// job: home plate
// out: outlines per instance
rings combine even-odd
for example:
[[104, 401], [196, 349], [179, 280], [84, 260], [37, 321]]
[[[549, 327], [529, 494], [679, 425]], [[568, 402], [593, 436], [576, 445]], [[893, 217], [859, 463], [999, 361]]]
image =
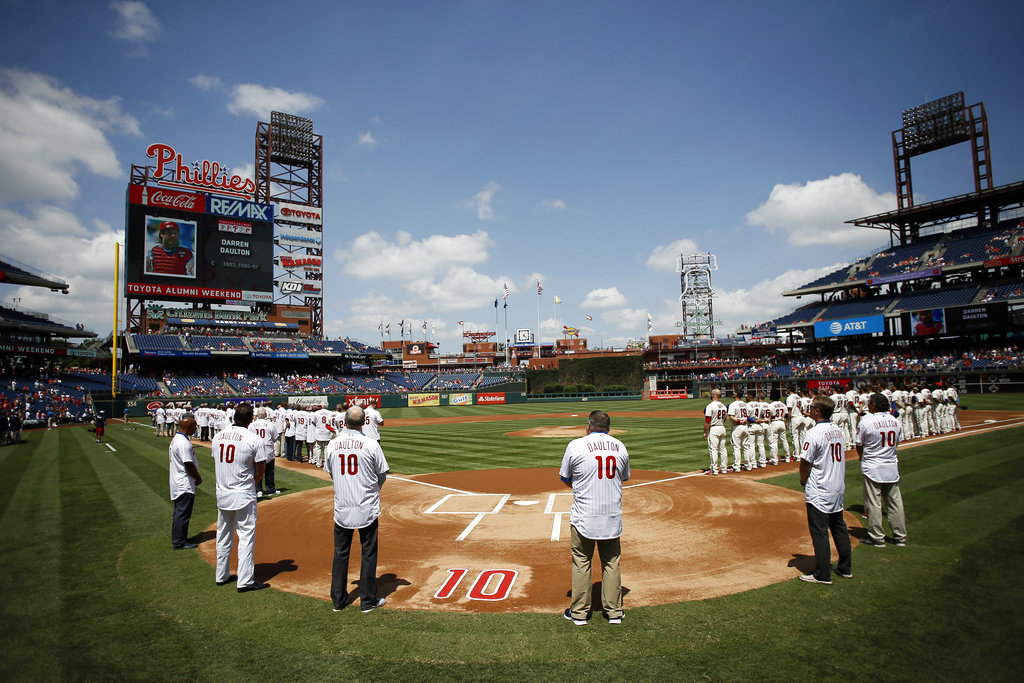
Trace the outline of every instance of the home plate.
[[532, 500], [516, 500], [512, 501], [514, 505], [529, 506], [533, 505], [537, 505], [540, 501]]

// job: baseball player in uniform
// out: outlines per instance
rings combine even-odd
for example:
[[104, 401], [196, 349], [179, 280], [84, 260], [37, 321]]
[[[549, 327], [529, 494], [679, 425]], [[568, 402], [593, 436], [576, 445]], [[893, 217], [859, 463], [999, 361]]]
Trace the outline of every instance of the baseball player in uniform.
[[169, 446], [169, 478], [170, 498], [174, 505], [171, 534], [173, 549], [189, 549], [196, 548], [197, 544], [188, 542], [188, 530], [194, 504], [195, 487], [202, 483], [202, 478], [198, 470], [195, 454], [190, 438], [196, 431], [196, 420], [186, 414], [179, 423], [178, 431], [172, 439]]
[[[257, 488], [257, 498], [277, 493], [275, 482], [275, 458], [273, 444], [277, 439], [278, 434], [275, 422], [269, 419], [266, 408], [260, 407], [256, 412], [256, 419], [249, 424], [249, 431], [257, 435], [263, 445], [266, 461], [263, 478], [259, 482]], [[264, 492], [264, 482], [267, 488]]]
[[211, 448], [215, 471], [218, 514], [216, 542], [217, 551], [216, 584], [223, 585], [230, 581], [229, 564], [236, 531], [238, 538], [237, 588], [240, 593], [270, 587], [266, 584], [254, 581], [254, 544], [257, 515], [256, 485], [263, 477], [266, 456], [263, 442], [248, 429], [253, 417], [252, 404], [242, 403], [236, 408], [234, 425], [221, 431], [214, 437]]
[[161, 406], [156, 409], [156, 436], [162, 436], [166, 435], [166, 410], [164, 406]]
[[947, 400], [949, 404], [951, 429], [955, 431], [960, 431], [962, 428], [958, 417], [959, 400], [958, 393], [954, 386], [950, 385], [946, 391]]
[[725, 419], [727, 415], [727, 410], [724, 404], [720, 401], [721, 395], [721, 390], [716, 388], [711, 391], [712, 400], [705, 408], [704, 438], [707, 442], [710, 458], [709, 474], [716, 475], [721, 471], [725, 471], [728, 467], [728, 452], [726, 442], [726, 436]]
[[273, 420], [278, 431], [278, 437], [274, 443], [274, 453], [275, 457], [281, 457], [286, 454], [284, 437], [286, 428], [286, 408], [284, 402], [279, 402], [276, 409], [272, 411], [273, 415]]
[[381, 413], [375, 408], [373, 399], [367, 399], [364, 409], [365, 417], [365, 422], [363, 428], [363, 433], [380, 442], [380, 428], [384, 423]]
[[770, 421], [768, 429], [768, 440], [771, 465], [779, 465], [779, 442], [783, 445], [785, 453], [785, 462], [789, 462], [792, 456], [786, 432], [786, 420], [788, 411], [785, 403], [777, 399], [769, 405]]
[[835, 572], [845, 578], [852, 578], [852, 555], [849, 534], [843, 515], [845, 484], [845, 440], [840, 430], [830, 420], [835, 404], [824, 395], [815, 397], [809, 411], [816, 424], [806, 433], [801, 452], [800, 481], [804, 489], [809, 528], [815, 555], [816, 567], [814, 573], [801, 575], [799, 579], [811, 583], [831, 584], [830, 547], [828, 539], [830, 530], [839, 555]]
[[831, 419], [843, 433], [848, 449], [852, 447], [854, 436], [850, 423], [847, 408], [847, 398], [845, 392], [841, 392], [838, 388], [830, 397], [836, 406]]
[[789, 415], [789, 423], [794, 452], [799, 453], [803, 440], [804, 424], [803, 419], [804, 417], [801, 408], [801, 397], [794, 386], [785, 400]]
[[851, 432], [856, 433], [857, 425], [860, 413], [859, 408], [859, 392], [853, 386], [846, 392], [847, 400], [847, 409]]
[[856, 438], [856, 449], [860, 456], [864, 494], [864, 506], [868, 521], [867, 537], [861, 544], [884, 548], [884, 534], [882, 524], [882, 506], [884, 502], [896, 546], [904, 546], [906, 542], [906, 522], [900, 490], [897, 452], [902, 430], [899, 421], [889, 413], [890, 404], [883, 394], [873, 394], [868, 402], [868, 413], [860, 421]]
[[[303, 462], [302, 453], [306, 438], [309, 419], [309, 415], [302, 405], [297, 405], [295, 409], [294, 419], [295, 425], [294, 431], [295, 447], [295, 459], [299, 462]], [[306, 462], [312, 462], [313, 454], [307, 450], [306, 455]]]
[[753, 447], [758, 466], [763, 468], [767, 466], [767, 455], [765, 447], [765, 440], [769, 419], [766, 402], [763, 394], [759, 394], [754, 401], [747, 401], [748, 414], [753, 418], [753, 422], [750, 426], [749, 430], [752, 436]]
[[573, 500], [570, 516], [572, 571], [571, 606], [563, 612], [564, 618], [579, 626], [586, 625], [591, 611], [591, 562], [596, 544], [602, 565], [601, 606], [610, 624], [620, 624], [623, 617], [620, 566], [622, 523], [622, 483], [630, 477], [629, 456], [624, 443], [609, 435], [610, 419], [606, 412], [597, 409], [588, 416], [587, 435], [568, 443], [558, 474], [563, 482], [572, 488]]
[[734, 393], [734, 399], [728, 406], [727, 413], [730, 420], [733, 424], [732, 439], [734, 463], [732, 470], [736, 472], [752, 469], [754, 454], [752, 439], [749, 431], [750, 417], [747, 410], [746, 404], [742, 399], [742, 392], [737, 389]]
[[916, 425], [916, 434], [920, 437], [924, 438], [930, 436], [928, 420], [928, 403], [930, 399], [930, 391], [925, 388], [916, 388], [914, 407], [914, 414]]
[[313, 446], [315, 453], [315, 458], [321, 467], [324, 461], [324, 453], [327, 445], [334, 435], [331, 428], [332, 411], [329, 411], [325, 405], [321, 405], [313, 414], [313, 429], [316, 442]]
[[197, 435], [200, 440], [207, 440], [209, 412], [208, 406], [205, 403], [200, 405], [193, 413], [195, 419], [197, 424]]
[[316, 446], [317, 436], [317, 427], [315, 413], [313, 405], [305, 408], [306, 418], [306, 450], [308, 460], [321, 469], [323, 465], [323, 452], [317, 452]]
[[348, 600], [348, 567], [353, 531], [358, 528], [362, 552], [362, 557], [359, 582], [361, 611], [367, 613], [385, 605], [386, 599], [377, 597], [377, 577], [378, 519], [381, 511], [380, 490], [385, 482], [389, 467], [379, 444], [360, 432], [365, 419], [362, 409], [355, 405], [345, 412], [345, 428], [327, 444], [324, 468], [332, 478], [334, 492], [334, 553], [332, 570], [331, 597], [335, 612], [343, 609]]

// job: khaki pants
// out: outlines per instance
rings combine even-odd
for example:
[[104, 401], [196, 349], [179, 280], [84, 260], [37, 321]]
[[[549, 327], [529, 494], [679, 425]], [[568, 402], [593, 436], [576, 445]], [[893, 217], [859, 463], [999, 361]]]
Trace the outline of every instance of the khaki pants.
[[620, 563], [620, 538], [604, 540], [592, 540], [584, 537], [571, 525], [572, 587], [572, 598], [570, 612], [573, 619], [585, 620], [591, 612], [592, 591], [591, 562], [596, 544], [602, 564], [601, 589], [602, 608], [607, 618], [621, 618], [623, 614], [622, 605]]
[[864, 508], [868, 518], [867, 531], [869, 538], [875, 541], [884, 541], [884, 532], [882, 522], [882, 505], [885, 505], [894, 540], [898, 542], [905, 542], [907, 533], [904, 509], [898, 482], [894, 483], [877, 483], [862, 475], [863, 483]]

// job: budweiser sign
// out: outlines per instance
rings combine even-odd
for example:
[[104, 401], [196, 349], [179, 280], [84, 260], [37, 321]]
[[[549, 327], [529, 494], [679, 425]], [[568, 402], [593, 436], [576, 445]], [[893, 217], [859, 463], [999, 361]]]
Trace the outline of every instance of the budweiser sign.
[[169, 145], [162, 143], [154, 143], [147, 148], [147, 156], [156, 159], [156, 169], [154, 175], [160, 185], [193, 190], [197, 189], [251, 200], [257, 189], [254, 180], [235, 175], [228, 177], [228, 170], [218, 163], [206, 160], [193, 162], [191, 167], [183, 161], [182, 155]]
[[167, 190], [157, 187], [138, 185], [129, 185], [129, 203], [188, 211], [201, 213], [205, 211], [204, 197], [198, 194]]
[[276, 220], [309, 225], [322, 225], [322, 208], [282, 202], [277, 202]]
[[296, 257], [282, 254], [279, 257], [280, 266], [284, 269], [289, 270], [301, 269], [309, 271], [320, 271], [322, 267], [322, 259], [318, 256], [304, 256]]

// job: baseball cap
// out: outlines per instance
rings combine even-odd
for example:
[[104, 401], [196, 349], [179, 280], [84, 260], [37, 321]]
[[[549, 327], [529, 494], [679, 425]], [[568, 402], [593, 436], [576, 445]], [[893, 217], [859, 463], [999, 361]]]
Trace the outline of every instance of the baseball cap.
[[160, 224], [159, 232], [162, 233], [166, 231], [172, 230], [180, 232], [180, 228], [178, 224], [172, 221], [165, 221]]

